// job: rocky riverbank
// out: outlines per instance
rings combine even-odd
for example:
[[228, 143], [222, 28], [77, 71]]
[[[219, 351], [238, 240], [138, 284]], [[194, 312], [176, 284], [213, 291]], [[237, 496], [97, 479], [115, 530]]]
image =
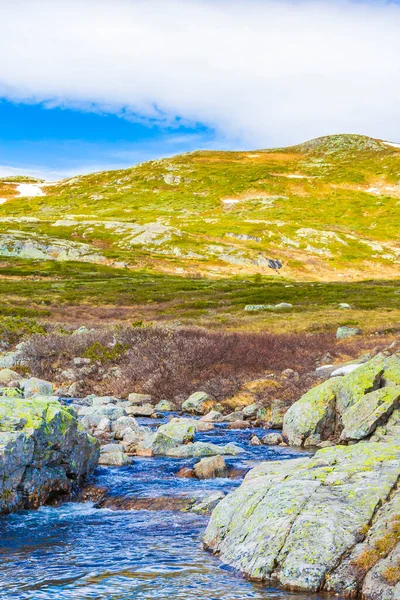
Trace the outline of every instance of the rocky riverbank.
[[400, 598], [400, 496], [398, 488], [400, 477], [400, 360], [398, 356], [387, 357], [380, 355], [341, 378], [330, 380], [310, 391], [289, 409], [284, 418], [283, 438], [291, 443], [309, 445], [316, 444], [332, 446], [319, 450], [312, 459], [304, 458], [295, 461], [262, 463], [248, 474], [239, 489], [228, 495], [214, 510], [204, 538], [205, 546], [218, 554], [221, 560], [255, 580], [275, 580], [288, 589], [315, 592], [324, 590], [367, 600], [394, 600]]

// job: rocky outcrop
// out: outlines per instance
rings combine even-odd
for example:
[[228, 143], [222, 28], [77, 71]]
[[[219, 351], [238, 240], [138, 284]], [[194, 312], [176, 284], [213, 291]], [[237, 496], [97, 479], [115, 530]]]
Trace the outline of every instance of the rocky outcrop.
[[291, 445], [302, 446], [314, 446], [324, 441], [333, 439], [348, 442], [369, 438], [377, 428], [387, 423], [391, 415], [400, 405], [400, 358], [396, 355], [386, 357], [381, 354], [342, 377], [337, 377], [328, 380], [308, 392], [288, 410], [284, 418], [283, 437]]
[[[386, 525], [399, 517], [396, 487], [399, 481], [400, 444], [367, 442], [351, 446], [327, 448], [319, 451], [313, 458], [302, 458], [294, 460], [262, 463], [249, 473], [240, 487], [220, 502], [214, 511], [204, 537], [205, 546], [218, 554], [223, 562], [257, 580], [278, 580], [285, 588], [315, 592], [328, 589], [342, 595], [354, 589], [354, 594], [363, 593], [366, 600], [381, 598], [392, 600], [398, 597], [399, 586], [390, 567], [396, 559], [399, 550], [398, 537], [392, 536], [390, 544], [382, 542], [376, 547], [376, 541], [388, 533]], [[375, 549], [374, 559], [361, 560], [360, 555], [365, 554], [365, 544]]]
[[33, 399], [7, 398], [0, 398], [0, 512], [6, 513], [25, 508], [36, 508], [57, 498], [69, 496], [76, 486], [80, 484], [97, 464], [99, 450], [97, 441], [81, 429], [73, 412], [62, 406], [58, 401], [45, 397], [37, 397]]

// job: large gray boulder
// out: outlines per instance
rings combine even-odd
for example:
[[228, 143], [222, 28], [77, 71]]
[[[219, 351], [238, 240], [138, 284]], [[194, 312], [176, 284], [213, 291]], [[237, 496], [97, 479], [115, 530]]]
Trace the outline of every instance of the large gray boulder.
[[182, 406], [182, 410], [187, 412], [196, 414], [203, 415], [207, 414], [215, 405], [215, 401], [206, 393], [200, 391], [193, 394], [184, 402]]
[[50, 382], [33, 377], [23, 381], [20, 385], [23, 390], [25, 398], [29, 398], [37, 396], [52, 396], [53, 392], [53, 386]]
[[55, 400], [44, 397], [37, 397], [33, 399], [0, 398], [0, 512], [5, 513], [20, 509], [37, 508], [51, 498], [60, 497], [68, 497], [76, 486], [80, 484], [97, 464], [99, 453], [98, 442], [81, 429], [73, 412]]
[[284, 418], [283, 437], [290, 445], [301, 446], [315, 446], [324, 441], [332, 440], [349, 442], [369, 438], [377, 428], [385, 424], [395, 410], [399, 407], [400, 389], [400, 358], [396, 355], [386, 357], [381, 354], [344, 376], [330, 379], [310, 390], [288, 410]]
[[[214, 511], [204, 537], [205, 545], [219, 556], [220, 560], [255, 580], [278, 580], [284, 588], [313, 592], [330, 589], [343, 596], [352, 581], [351, 577], [340, 572], [340, 566], [347, 564], [348, 558], [360, 542], [364, 540], [384, 511], [385, 505], [396, 490], [399, 481], [400, 445], [393, 443], [368, 443], [328, 448], [318, 451], [314, 457], [262, 463], [249, 473], [240, 487], [220, 502]], [[371, 580], [381, 576], [382, 569], [372, 563], [357, 585], [365, 592], [373, 586]], [[395, 600], [396, 583], [386, 584], [384, 598]], [[397, 509], [390, 509], [391, 520], [398, 514]], [[366, 600], [374, 600], [380, 596], [365, 595]], [[393, 548], [386, 548], [387, 555], [393, 552]], [[377, 553], [375, 564], [381, 559]]]
[[195, 442], [190, 444], [184, 445], [167, 450], [166, 455], [171, 457], [180, 458], [197, 458], [209, 456], [224, 455], [236, 455], [245, 451], [242, 448], [236, 444], [230, 443], [223, 446], [211, 443], [203, 442]]
[[159, 427], [157, 431], [151, 438], [147, 440], [148, 447], [152, 454], [157, 455], [165, 455], [170, 450], [176, 448], [193, 440], [196, 430], [196, 425], [192, 419], [174, 418], [167, 423]]

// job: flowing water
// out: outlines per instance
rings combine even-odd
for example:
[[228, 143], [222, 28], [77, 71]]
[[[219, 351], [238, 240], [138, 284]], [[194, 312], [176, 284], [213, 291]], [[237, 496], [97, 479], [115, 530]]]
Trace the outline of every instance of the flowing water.
[[[134, 510], [122, 512], [95, 508], [91, 502], [83, 503], [66, 503], [59, 507], [43, 507], [37, 511], [25, 511], [0, 518], [0, 599], [70, 600], [79, 599], [129, 600], [133, 599], [260, 600], [319, 600], [325, 596], [308, 594], [294, 594], [250, 583], [220, 564], [217, 558], [202, 549], [201, 538], [209, 517], [183, 512]], [[240, 480], [224, 479], [202, 480], [176, 478], [175, 474], [183, 466], [193, 466], [197, 459], [149, 458], [135, 458], [132, 465], [120, 468], [98, 468], [92, 479], [94, 483], [108, 486], [110, 495], [152, 498], [170, 496], [204, 497], [217, 490], [228, 492], [240, 484]], [[247, 469], [261, 460], [289, 459], [299, 456], [299, 452], [289, 448], [253, 447], [248, 444], [252, 434], [265, 435], [265, 430], [233, 431], [218, 425], [214, 431], [195, 436], [197, 440], [219, 443], [234, 441], [246, 449], [246, 453], [234, 458], [227, 458], [228, 465]], [[155, 426], [150, 420], [142, 419], [143, 424]]]

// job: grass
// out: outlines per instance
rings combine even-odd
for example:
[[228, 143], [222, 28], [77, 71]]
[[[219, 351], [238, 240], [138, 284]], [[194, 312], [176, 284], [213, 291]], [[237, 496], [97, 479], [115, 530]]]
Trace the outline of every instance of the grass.
[[[297, 280], [358, 280], [371, 277], [381, 279], [397, 277], [397, 223], [400, 217], [400, 151], [362, 136], [332, 136], [293, 148], [251, 152], [195, 152], [160, 161], [153, 161], [122, 171], [105, 172], [79, 177], [45, 188], [46, 197], [11, 199], [1, 207], [2, 218], [35, 217], [36, 222], [0, 222], [0, 231], [7, 232], [11, 229], [86, 243], [102, 250], [104, 257], [126, 262], [136, 268], [146, 268], [171, 274], [182, 268], [189, 275], [226, 278], [233, 275], [270, 274], [268, 267], [256, 264], [259, 257], [282, 259], [284, 277]], [[135, 241], [135, 234], [125, 228], [109, 226], [114, 222], [130, 225], [162, 224], [168, 231], [149, 239]], [[169, 185], [164, 178], [169, 174], [180, 175], [180, 185]], [[54, 226], [56, 220], [65, 219], [66, 214], [76, 223]], [[236, 198], [238, 203], [228, 208], [223, 199]], [[0, 192], [4, 187], [9, 195], [13, 193], [13, 186], [3, 185]], [[250, 238], [240, 239], [229, 237], [231, 233]]]

